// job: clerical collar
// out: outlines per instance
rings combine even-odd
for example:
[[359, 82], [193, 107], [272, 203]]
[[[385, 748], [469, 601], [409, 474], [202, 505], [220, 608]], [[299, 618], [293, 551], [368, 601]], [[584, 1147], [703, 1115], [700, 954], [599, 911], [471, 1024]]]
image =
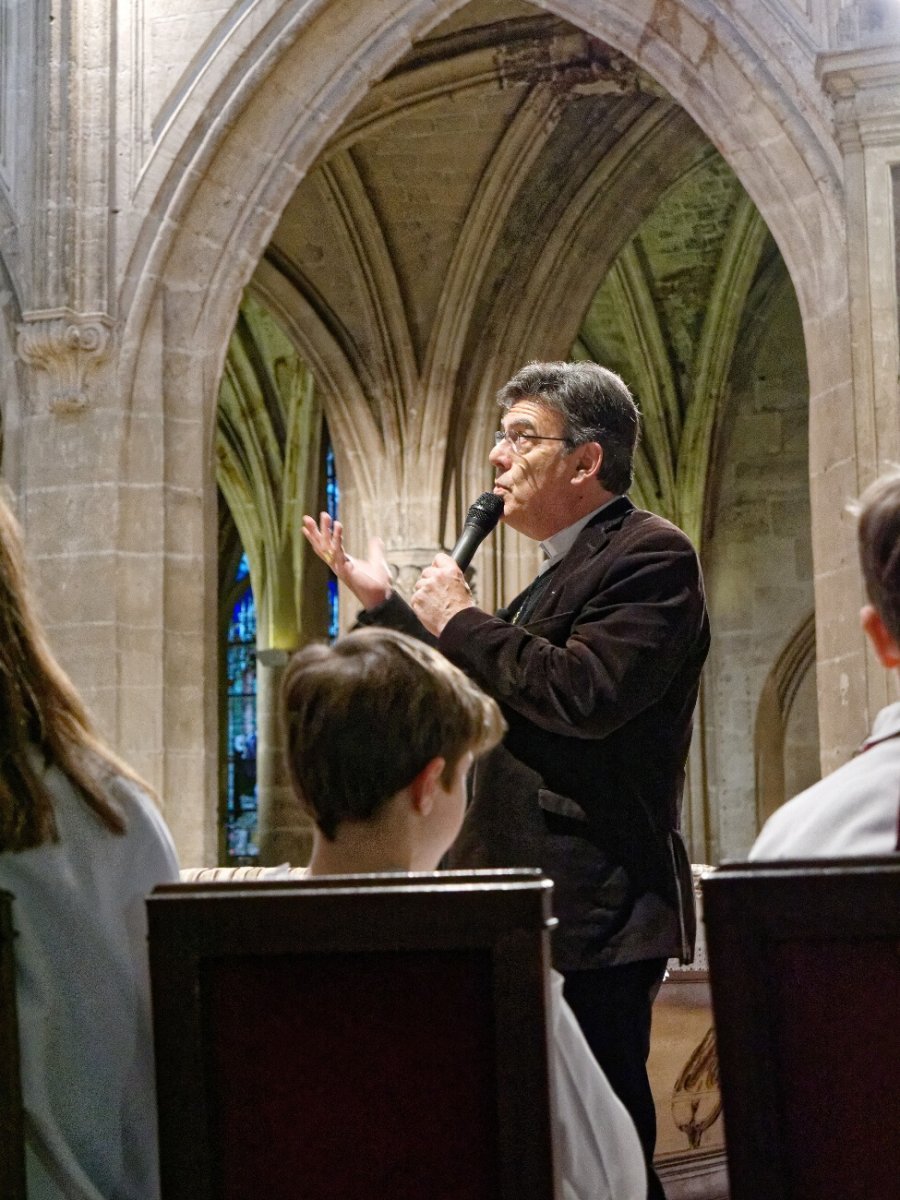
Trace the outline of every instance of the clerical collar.
[[588, 523], [594, 519], [597, 515], [620, 498], [618, 494], [576, 522], [564, 528], [540, 543], [541, 548], [545, 556], [545, 560], [540, 569], [539, 574], [543, 573], [571, 549], [580, 533]]

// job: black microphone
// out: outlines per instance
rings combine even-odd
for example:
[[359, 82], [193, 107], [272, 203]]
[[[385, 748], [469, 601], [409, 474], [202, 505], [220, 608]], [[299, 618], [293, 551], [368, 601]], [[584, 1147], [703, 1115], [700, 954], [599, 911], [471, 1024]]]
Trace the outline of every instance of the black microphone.
[[504, 502], [502, 497], [492, 492], [484, 492], [470, 507], [466, 516], [463, 529], [450, 555], [464, 572], [468, 568], [476, 551], [482, 542], [495, 528], [504, 510]]

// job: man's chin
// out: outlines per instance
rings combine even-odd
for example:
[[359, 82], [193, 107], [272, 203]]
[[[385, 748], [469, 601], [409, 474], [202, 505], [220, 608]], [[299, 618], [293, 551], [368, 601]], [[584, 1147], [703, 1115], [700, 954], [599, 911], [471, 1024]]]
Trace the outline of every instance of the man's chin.
[[521, 527], [521, 514], [513, 505], [505, 508], [501, 516], [501, 520], [506, 527], [520, 533], [524, 532]]

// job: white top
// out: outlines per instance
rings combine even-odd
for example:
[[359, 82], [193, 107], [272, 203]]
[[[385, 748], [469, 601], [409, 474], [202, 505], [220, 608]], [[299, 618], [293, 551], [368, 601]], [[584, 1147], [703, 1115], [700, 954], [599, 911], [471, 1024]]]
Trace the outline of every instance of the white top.
[[563, 996], [563, 977], [552, 969], [551, 986], [556, 1104], [554, 1135], [561, 1178], [563, 1200], [645, 1200], [647, 1183], [643, 1153], [633, 1122], [597, 1063], [571, 1010]]
[[856, 757], [781, 807], [769, 818], [750, 853], [752, 860], [879, 855], [890, 854], [896, 850], [900, 804], [900, 705], [899, 701], [881, 710], [877, 716], [871, 734]]
[[53, 799], [60, 840], [17, 853], [0, 853], [0, 887], [13, 893], [18, 1016], [26, 1128], [27, 1193], [30, 1200], [155, 1200], [159, 1195], [154, 1074], [144, 899], [157, 883], [178, 880], [178, 865], [170, 834], [151, 800], [130, 782], [117, 778], [109, 788], [128, 824], [121, 837], [106, 829], [58, 768], [49, 767], [43, 777]]

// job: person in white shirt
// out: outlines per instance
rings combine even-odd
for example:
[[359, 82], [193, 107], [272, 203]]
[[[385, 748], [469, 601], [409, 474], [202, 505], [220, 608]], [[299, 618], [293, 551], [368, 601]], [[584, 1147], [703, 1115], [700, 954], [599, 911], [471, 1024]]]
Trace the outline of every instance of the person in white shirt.
[[[898, 849], [898, 811], [900, 807], [900, 701], [884, 707], [876, 716], [871, 732], [853, 759], [778, 809], [768, 820], [751, 851], [751, 860], [891, 854]], [[900, 666], [900, 470], [879, 478], [862, 496], [858, 505], [858, 538], [862, 572], [869, 602], [861, 609], [861, 623], [878, 660], [885, 669], [895, 674]]]
[[[496, 704], [440, 653], [403, 633], [372, 627], [349, 635], [332, 645], [310, 645], [293, 656], [286, 669], [282, 695], [289, 772], [296, 797], [315, 823], [309, 875], [322, 875], [434, 870], [460, 830], [466, 806], [466, 780], [473, 760], [498, 744], [506, 726]], [[564, 1200], [644, 1200], [647, 1185], [643, 1153], [633, 1122], [598, 1066], [562, 993], [562, 975], [551, 973], [553, 1064], [556, 1099], [554, 1134]]]
[[28, 590], [19, 528], [7, 503], [0, 494], [0, 888], [12, 894], [17, 1005], [24, 1115], [26, 1188], [29, 1200], [157, 1200], [159, 1194], [154, 1076], [144, 898], [157, 883], [179, 878], [171, 837], [146, 785], [97, 738], [78, 694], [50, 651]]

